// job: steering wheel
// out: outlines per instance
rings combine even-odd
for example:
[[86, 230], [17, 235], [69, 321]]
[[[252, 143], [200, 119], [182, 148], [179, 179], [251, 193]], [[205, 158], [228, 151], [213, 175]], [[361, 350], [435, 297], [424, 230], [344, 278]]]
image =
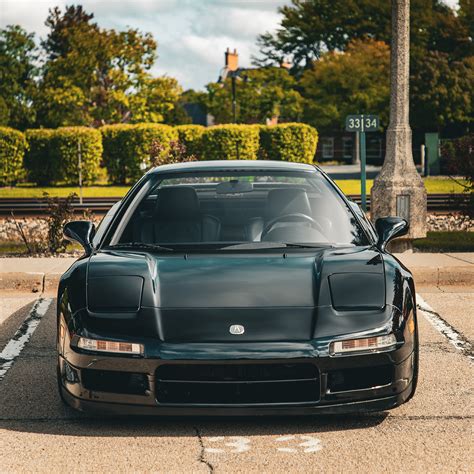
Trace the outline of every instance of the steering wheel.
[[324, 233], [321, 225], [311, 217], [305, 214], [301, 213], [292, 213], [278, 216], [267, 223], [262, 232], [261, 237], [262, 242], [264, 237], [269, 233], [273, 226], [279, 222], [304, 222], [308, 223], [315, 229], [322, 233]]

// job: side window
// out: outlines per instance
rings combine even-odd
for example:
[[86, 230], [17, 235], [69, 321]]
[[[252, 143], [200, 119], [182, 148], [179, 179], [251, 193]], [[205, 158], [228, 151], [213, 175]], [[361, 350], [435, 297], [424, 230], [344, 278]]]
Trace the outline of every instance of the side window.
[[97, 228], [95, 235], [93, 239], [93, 247], [97, 247], [101, 240], [106, 230], [113, 218], [117, 210], [121, 203], [120, 200], [113, 205], [102, 219]]

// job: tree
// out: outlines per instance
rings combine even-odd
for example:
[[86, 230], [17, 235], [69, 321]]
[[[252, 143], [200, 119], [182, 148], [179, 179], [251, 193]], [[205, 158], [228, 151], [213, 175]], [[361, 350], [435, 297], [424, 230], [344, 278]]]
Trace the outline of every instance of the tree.
[[347, 47], [345, 52], [328, 52], [322, 55], [321, 60], [313, 62], [313, 67], [305, 71], [300, 81], [300, 85], [305, 101], [305, 110], [304, 117], [306, 121], [321, 130], [337, 130], [342, 128], [346, 115], [357, 113], [371, 113], [380, 115], [383, 126], [388, 124], [388, 109], [390, 94], [389, 74], [390, 68], [390, 54], [388, 46], [383, 42], [371, 40], [353, 40]]
[[448, 130], [455, 126], [457, 134], [467, 132], [469, 125], [474, 121], [474, 101], [472, 92], [474, 88], [474, 56], [457, 61], [450, 61], [447, 53], [431, 51], [426, 54], [424, 61], [416, 62], [412, 74], [410, 94], [411, 98], [411, 113], [410, 122], [414, 130]]
[[42, 43], [48, 58], [43, 68], [43, 76], [35, 102], [38, 109], [38, 124], [53, 127], [63, 125], [89, 125], [98, 126], [109, 123], [149, 121], [154, 122], [162, 122], [173, 109], [181, 90], [175, 79], [167, 77], [153, 78], [149, 72], [155, 61], [157, 44], [149, 33], [143, 33], [134, 29], [118, 32], [112, 29], [103, 29], [93, 22], [93, 15], [85, 12], [81, 6], [68, 6], [63, 14], [58, 8], [51, 10], [45, 24], [51, 29], [46, 40]]
[[[390, 43], [391, 27], [391, 2], [386, 0], [292, 0], [290, 5], [283, 6], [279, 10], [282, 15], [281, 26], [273, 33], [267, 32], [259, 36], [260, 57], [253, 60], [259, 65], [277, 64], [285, 58], [293, 62], [295, 72], [308, 67], [326, 51], [344, 50], [353, 39], [369, 38]], [[411, 0], [411, 56], [423, 55], [427, 49], [444, 51], [456, 48], [468, 41], [472, 46], [472, 31], [462, 25], [463, 18], [472, 18], [469, 0], [461, 0], [461, 12], [464, 16], [456, 16], [455, 12], [440, 0]], [[463, 10], [462, 4], [466, 5]]]
[[[296, 81], [285, 68], [265, 67], [263, 68], [242, 70], [238, 78], [236, 87], [237, 119], [238, 123], [265, 123], [267, 119], [277, 118], [281, 121], [296, 121], [300, 119], [302, 114], [302, 98], [299, 92], [295, 90]], [[217, 123], [232, 123], [232, 103], [231, 80], [229, 76], [223, 84], [211, 83], [207, 85], [208, 95], [206, 104], [208, 112], [214, 116]]]
[[35, 65], [37, 58], [37, 52], [34, 40], [34, 35], [28, 33], [18, 25], [10, 25], [0, 31], [0, 122], [13, 128], [24, 129], [34, 122], [34, 112], [31, 102], [31, 98], [35, 85], [35, 76], [37, 72]]

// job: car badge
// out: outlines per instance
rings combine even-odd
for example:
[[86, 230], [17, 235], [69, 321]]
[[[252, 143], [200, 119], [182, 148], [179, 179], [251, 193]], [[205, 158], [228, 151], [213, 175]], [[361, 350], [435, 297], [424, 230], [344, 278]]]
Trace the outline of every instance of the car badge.
[[229, 332], [234, 335], [240, 335], [244, 334], [245, 330], [244, 326], [242, 325], [238, 325], [238, 324], [236, 325], [231, 325], [229, 329]]

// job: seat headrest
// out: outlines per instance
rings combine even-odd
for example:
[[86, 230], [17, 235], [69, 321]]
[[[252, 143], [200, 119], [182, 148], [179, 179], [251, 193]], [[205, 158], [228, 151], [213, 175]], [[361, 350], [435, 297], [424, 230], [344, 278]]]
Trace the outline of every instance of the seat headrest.
[[269, 192], [267, 198], [266, 216], [271, 219], [278, 216], [295, 213], [301, 213], [310, 216], [312, 215], [309, 199], [305, 190], [297, 188], [289, 188], [285, 189], [274, 189]]
[[169, 219], [179, 219], [185, 217], [198, 217], [200, 212], [199, 202], [196, 191], [192, 188], [188, 187], [171, 187], [167, 188], [159, 189], [155, 213], [156, 216]]

